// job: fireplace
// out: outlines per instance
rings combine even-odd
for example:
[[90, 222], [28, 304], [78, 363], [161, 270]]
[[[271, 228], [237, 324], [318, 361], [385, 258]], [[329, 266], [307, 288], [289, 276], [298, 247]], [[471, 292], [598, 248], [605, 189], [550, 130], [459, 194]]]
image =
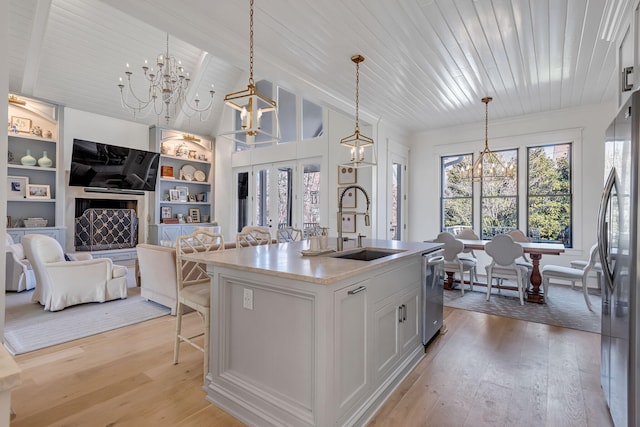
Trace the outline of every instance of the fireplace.
[[93, 251], [133, 248], [138, 244], [138, 218], [136, 212], [137, 200], [101, 199], [89, 199], [77, 198], [75, 205], [74, 238], [74, 246], [76, 251]]

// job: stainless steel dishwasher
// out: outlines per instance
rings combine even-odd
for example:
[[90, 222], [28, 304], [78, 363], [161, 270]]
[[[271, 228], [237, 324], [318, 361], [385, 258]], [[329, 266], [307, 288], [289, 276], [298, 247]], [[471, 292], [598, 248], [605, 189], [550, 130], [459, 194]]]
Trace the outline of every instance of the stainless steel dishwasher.
[[441, 248], [437, 250], [423, 254], [422, 267], [422, 325], [423, 329], [422, 342], [425, 348], [429, 343], [439, 332], [443, 322], [443, 294], [444, 272], [444, 252]]

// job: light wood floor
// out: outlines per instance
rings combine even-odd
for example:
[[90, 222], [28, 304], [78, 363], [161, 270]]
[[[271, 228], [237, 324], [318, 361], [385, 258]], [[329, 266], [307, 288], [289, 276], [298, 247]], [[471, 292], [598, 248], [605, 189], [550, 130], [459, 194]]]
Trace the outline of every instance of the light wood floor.
[[[379, 411], [370, 426], [583, 426], [606, 427], [612, 425], [599, 383], [599, 335], [461, 310], [445, 308], [445, 320], [448, 330], [429, 346], [426, 356]], [[23, 371], [23, 384], [13, 392], [12, 405], [17, 415], [11, 427], [28, 426], [233, 426], [242, 424], [207, 402], [202, 387], [202, 353], [183, 344], [180, 364], [172, 365], [174, 317], [166, 316], [161, 318], [65, 344], [18, 356], [17, 360]], [[200, 320], [193, 314], [185, 317], [185, 326], [195, 328]]]

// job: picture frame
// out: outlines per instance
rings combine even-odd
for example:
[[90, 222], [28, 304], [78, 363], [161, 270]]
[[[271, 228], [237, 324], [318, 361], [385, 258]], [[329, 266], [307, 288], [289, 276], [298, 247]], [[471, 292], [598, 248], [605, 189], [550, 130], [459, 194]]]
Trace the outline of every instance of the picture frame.
[[189, 218], [191, 218], [192, 222], [195, 223], [199, 223], [201, 222], [200, 209], [198, 208], [189, 208]]
[[356, 212], [343, 212], [341, 220], [342, 222], [342, 233], [356, 233]]
[[188, 197], [188, 201], [191, 202], [196, 202], [196, 195], [194, 194], [189, 194]]
[[15, 116], [11, 116], [11, 128], [15, 129], [20, 132], [26, 133], [30, 133], [32, 123], [31, 119], [24, 118]]
[[176, 189], [170, 189], [169, 192], [169, 201], [173, 202], [177, 202], [180, 201], [179, 195], [179, 191]]
[[29, 178], [26, 176], [7, 176], [7, 199], [22, 199], [26, 197], [27, 186], [29, 183]]
[[[357, 194], [355, 189], [351, 188], [345, 192], [344, 196], [342, 199], [342, 207], [349, 209], [355, 209], [357, 206]], [[340, 197], [342, 193], [346, 187], [338, 187], [338, 205], [340, 201]]]
[[7, 216], [6, 223], [6, 228], [12, 228], [12, 218], [11, 216]]
[[186, 216], [185, 221], [186, 219], [186, 223], [192, 223], [193, 221], [191, 216]]
[[169, 206], [162, 206], [161, 209], [161, 218], [164, 219], [171, 218], [172, 216], [172, 208]]
[[357, 168], [352, 166], [342, 165], [338, 165], [338, 184], [342, 185], [343, 184], [353, 184], [357, 183]]
[[35, 184], [27, 184], [26, 193], [26, 199], [51, 199], [50, 185]]
[[178, 191], [179, 197], [179, 201], [181, 202], [185, 202], [188, 200], [189, 190], [188, 192], [188, 187], [182, 186], [177, 186], [174, 188]]

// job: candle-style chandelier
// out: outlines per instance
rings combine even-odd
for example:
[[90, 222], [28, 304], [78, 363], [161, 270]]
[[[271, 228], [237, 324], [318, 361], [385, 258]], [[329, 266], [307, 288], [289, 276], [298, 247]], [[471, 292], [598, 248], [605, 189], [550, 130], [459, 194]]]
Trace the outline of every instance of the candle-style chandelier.
[[488, 144], [488, 103], [492, 101], [492, 97], [485, 97], [481, 99], [485, 106], [485, 143], [483, 151], [481, 151], [479, 157], [474, 161], [472, 166], [463, 171], [463, 178], [476, 182], [480, 182], [484, 180], [492, 180], [510, 178], [514, 178], [514, 165], [505, 166], [505, 165], [494, 152], [491, 151]]
[[[257, 90], [254, 78], [254, 31], [253, 27], [254, 1], [250, 0], [249, 37], [250, 41], [249, 72], [249, 80], [247, 88], [240, 91], [230, 93], [225, 96], [225, 104], [231, 108], [237, 119], [236, 129], [219, 135], [237, 143], [249, 145], [276, 143], [280, 141], [280, 130], [278, 118], [276, 101]], [[262, 126], [268, 122], [269, 126]]]
[[198, 114], [201, 121], [206, 121], [209, 117], [213, 105], [214, 89], [213, 83], [209, 91], [210, 99], [206, 105], [201, 106], [199, 97], [197, 93], [191, 102], [187, 98], [190, 90], [191, 76], [183, 67], [181, 62], [169, 53], [169, 37], [167, 33], [166, 46], [166, 51], [158, 55], [156, 59], [155, 69], [145, 60], [141, 68], [148, 86], [145, 90], [145, 95], [135, 92], [131, 79], [133, 72], [127, 62], [125, 71], [126, 82], [120, 77], [118, 86], [121, 94], [121, 103], [124, 108], [133, 112], [134, 117], [146, 117], [152, 110], [159, 118], [163, 115], [168, 125], [171, 118], [177, 115], [180, 111], [188, 117]]
[[[361, 134], [359, 128], [359, 66], [365, 59], [362, 55], [358, 54], [351, 57], [352, 62], [356, 63], [356, 85], [355, 108], [355, 130], [353, 134], [341, 139], [340, 144], [350, 148], [350, 162], [343, 164], [355, 167], [371, 166], [375, 165], [375, 157], [374, 140], [367, 136]], [[365, 147], [371, 147], [371, 160], [366, 160], [365, 151]]]

